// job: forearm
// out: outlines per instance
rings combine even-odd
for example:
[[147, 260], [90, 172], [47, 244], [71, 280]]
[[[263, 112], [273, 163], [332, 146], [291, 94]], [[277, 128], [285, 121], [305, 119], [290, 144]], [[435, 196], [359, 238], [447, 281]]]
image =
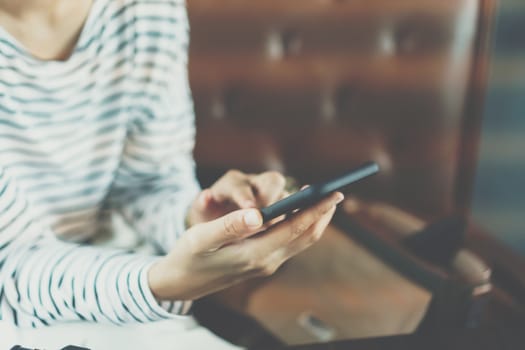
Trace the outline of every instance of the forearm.
[[158, 258], [132, 254], [111, 250], [103, 250], [91, 247], [82, 247], [57, 241], [53, 239], [45, 239], [38, 242], [18, 246], [9, 254], [2, 267], [1, 280], [3, 295], [0, 300], [3, 318], [23, 327], [32, 327], [60, 322], [80, 320], [121, 324], [132, 322], [147, 322], [174, 317], [170, 312], [182, 312], [185, 308], [182, 302], [176, 302], [171, 305], [160, 306], [151, 293], [147, 279], [148, 269]]
[[10, 321], [20, 326], [32, 327], [60, 322], [80, 320], [120, 323], [133, 322], [144, 322], [171, 317], [170, 313], [164, 310], [183, 311], [183, 303], [176, 303], [173, 308], [169, 305], [159, 306], [149, 289], [147, 278], [148, 268], [159, 258], [126, 253], [118, 250], [110, 250], [67, 243], [58, 240], [48, 227], [34, 219], [29, 205], [22, 192], [0, 170], [0, 318]]

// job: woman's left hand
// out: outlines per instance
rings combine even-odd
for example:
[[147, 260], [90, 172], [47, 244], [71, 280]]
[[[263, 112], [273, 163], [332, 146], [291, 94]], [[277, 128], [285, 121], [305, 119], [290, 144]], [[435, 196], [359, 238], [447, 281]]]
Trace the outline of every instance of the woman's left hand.
[[285, 189], [286, 181], [284, 176], [278, 172], [274, 171], [270, 171], [259, 174], [246, 174], [237, 170], [230, 170], [209, 188], [203, 190], [197, 197], [192, 205], [188, 214], [188, 227], [201, 223], [213, 220], [237, 209], [260, 208], [267, 206], [283, 198], [288, 194]]

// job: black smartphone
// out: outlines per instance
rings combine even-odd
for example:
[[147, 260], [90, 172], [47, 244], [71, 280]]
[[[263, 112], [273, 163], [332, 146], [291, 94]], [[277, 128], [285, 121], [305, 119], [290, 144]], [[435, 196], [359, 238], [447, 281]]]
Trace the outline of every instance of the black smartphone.
[[362, 179], [372, 175], [379, 171], [379, 167], [377, 163], [373, 162], [369, 162], [349, 172], [328, 181], [312, 185], [285, 198], [267, 207], [261, 209], [263, 221], [266, 222], [282, 215], [288, 214], [297, 209], [302, 209], [313, 205], [328, 195]]

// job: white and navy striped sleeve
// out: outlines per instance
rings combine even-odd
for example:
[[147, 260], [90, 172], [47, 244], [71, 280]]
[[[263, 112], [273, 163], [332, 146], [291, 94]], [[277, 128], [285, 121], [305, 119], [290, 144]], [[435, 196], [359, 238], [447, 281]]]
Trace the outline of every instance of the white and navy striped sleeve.
[[159, 305], [149, 289], [147, 278], [147, 270], [157, 258], [128, 253], [118, 250], [109, 250], [63, 242], [57, 239], [51, 230], [32, 218], [29, 204], [20, 188], [4, 169], [0, 169], [0, 307], [2, 319], [23, 327], [34, 327], [67, 321], [83, 320], [114, 323], [145, 322], [174, 317], [169, 311], [180, 311], [182, 303]]
[[[7, 35], [0, 35], [0, 253], [0, 318], [25, 327], [33, 327], [61, 322], [81, 320], [118, 323], [145, 322], [175, 317], [187, 311], [188, 303], [182, 301], [158, 303], [149, 289], [146, 273], [158, 257], [68, 243], [55, 238], [57, 233], [79, 235], [97, 228], [99, 215], [107, 208], [121, 212], [137, 230], [167, 250], [183, 230], [186, 210], [199, 189], [194, 173], [194, 163], [191, 155], [194, 139], [194, 116], [187, 76], [187, 56], [188, 26], [184, 0], [135, 0], [105, 1], [97, 0], [100, 17], [92, 17], [86, 28], [94, 37], [85, 35], [70, 62], [45, 64], [29, 58]], [[76, 105], [78, 100], [87, 99], [81, 110], [63, 111], [69, 104]], [[90, 136], [73, 143], [68, 141], [84, 133]], [[123, 84], [107, 86], [108, 78]], [[70, 70], [81, 78], [61, 74]], [[134, 62], [128, 74], [128, 57]], [[51, 109], [42, 113], [44, 104]], [[33, 113], [31, 108], [38, 109], [40, 114]], [[48, 79], [34, 79], [36, 75]]]
[[156, 27], [136, 25], [137, 31], [135, 35], [135, 65], [134, 72], [136, 81], [146, 82], [143, 88], [143, 95], [130, 102], [131, 120], [118, 171], [109, 197], [112, 207], [120, 211], [128, 222], [141, 234], [155, 243], [161, 252], [167, 252], [185, 229], [185, 220], [188, 209], [200, 189], [196, 179], [192, 154], [195, 136], [194, 113], [187, 72], [188, 32], [189, 26], [184, 1], [144, 1], [142, 6], [136, 6], [136, 10], [142, 18], [155, 18]]

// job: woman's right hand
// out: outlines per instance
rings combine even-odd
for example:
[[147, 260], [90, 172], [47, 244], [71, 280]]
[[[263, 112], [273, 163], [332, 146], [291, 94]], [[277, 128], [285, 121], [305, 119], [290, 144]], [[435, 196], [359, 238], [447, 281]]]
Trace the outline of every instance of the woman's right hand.
[[151, 291], [160, 300], [193, 300], [220, 290], [251, 277], [272, 275], [283, 262], [307, 248], [320, 239], [334, 213], [336, 205], [342, 201], [343, 195], [337, 192], [324, 199], [316, 205], [298, 212], [291, 217], [268, 228], [264, 227], [259, 209], [244, 209], [235, 211], [212, 221], [193, 226], [179, 240], [168, 255], [162, 258], [150, 268], [148, 278]]

